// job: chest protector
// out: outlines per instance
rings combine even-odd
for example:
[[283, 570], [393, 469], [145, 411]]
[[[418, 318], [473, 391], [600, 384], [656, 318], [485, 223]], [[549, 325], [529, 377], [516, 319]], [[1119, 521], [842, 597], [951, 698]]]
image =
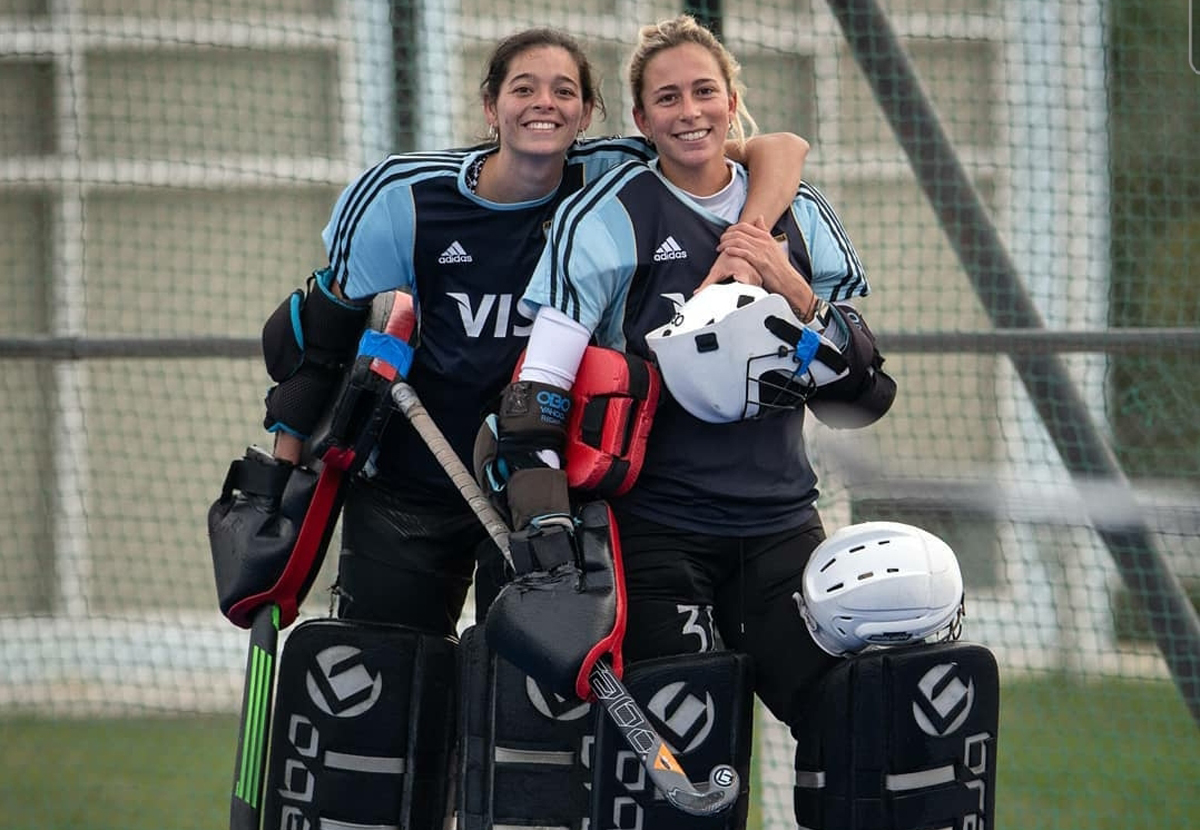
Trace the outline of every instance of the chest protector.
[[[661, 388], [660, 376], [654, 366], [638, 356], [606, 348], [587, 346], [571, 390], [572, 402], [567, 425], [566, 470], [570, 487], [595, 492], [603, 496], [621, 495], [631, 488], [642, 468], [646, 446]], [[514, 373], [514, 380], [519, 374], [523, 355]]]

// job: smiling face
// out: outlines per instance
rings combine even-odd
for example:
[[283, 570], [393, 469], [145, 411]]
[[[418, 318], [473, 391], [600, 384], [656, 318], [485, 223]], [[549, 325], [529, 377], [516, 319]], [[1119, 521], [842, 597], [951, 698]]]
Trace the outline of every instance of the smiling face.
[[593, 104], [585, 103], [578, 65], [568, 51], [558, 46], [538, 46], [514, 56], [495, 97], [483, 103], [489, 126], [494, 127], [497, 131], [502, 152], [561, 158], [580, 132], [589, 126]]
[[707, 49], [697, 43], [683, 43], [658, 52], [646, 62], [637, 104], [633, 112], [636, 124], [643, 134], [654, 143], [659, 153], [661, 170], [666, 177], [688, 190], [703, 195], [718, 190], [729, 180], [724, 158], [724, 144], [737, 109], [737, 93], [730, 90], [716, 59]]

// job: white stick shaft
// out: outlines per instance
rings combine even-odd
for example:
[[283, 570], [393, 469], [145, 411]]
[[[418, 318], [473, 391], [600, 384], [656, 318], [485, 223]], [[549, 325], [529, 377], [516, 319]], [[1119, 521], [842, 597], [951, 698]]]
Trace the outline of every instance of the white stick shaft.
[[490, 503], [471, 474], [456, 455], [444, 435], [425, 409], [416, 392], [407, 382], [399, 381], [392, 386], [392, 396], [395, 403], [417, 431], [496, 544], [511, 565], [511, 557], [509, 545], [509, 528]]
[[[608, 713], [619, 727], [623, 737], [636, 752], [655, 784], [674, 807], [690, 814], [707, 816], [725, 810], [737, 800], [740, 783], [736, 772], [730, 765], [721, 765], [710, 774], [710, 779], [719, 778], [719, 783], [711, 780], [699, 788], [688, 780], [661, 738], [653, 729], [637, 704], [606, 664], [598, 660], [589, 679], [596, 683], [598, 677], [607, 680], [602, 686], [609, 689], [623, 701], [626, 709], [637, 712], [640, 740], [635, 740], [632, 732], [612, 708], [608, 697], [600, 697]], [[509, 529], [484, 495], [472, 475], [457, 457], [444, 436], [427, 412], [413, 388], [405, 382], [399, 381], [392, 385], [392, 399], [420, 435], [512, 567], [509, 545]], [[658, 766], [659, 752], [665, 752], [675, 769]], [[648, 752], [651, 747], [656, 748], [655, 755]]]

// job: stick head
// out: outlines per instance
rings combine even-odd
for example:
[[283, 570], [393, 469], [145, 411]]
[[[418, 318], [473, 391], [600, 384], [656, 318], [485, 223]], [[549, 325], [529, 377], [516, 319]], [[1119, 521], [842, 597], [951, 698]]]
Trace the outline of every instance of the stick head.
[[708, 782], [704, 784], [694, 785], [687, 789], [676, 785], [664, 791], [664, 795], [669, 802], [678, 809], [689, 814], [699, 816], [710, 816], [727, 810], [736, 803], [740, 789], [740, 778], [733, 766], [722, 764], [711, 769]]

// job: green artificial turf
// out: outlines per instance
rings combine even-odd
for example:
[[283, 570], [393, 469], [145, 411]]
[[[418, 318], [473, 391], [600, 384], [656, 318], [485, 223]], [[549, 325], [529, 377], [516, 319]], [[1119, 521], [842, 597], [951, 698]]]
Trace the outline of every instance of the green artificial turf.
[[[1200, 734], [1173, 684], [1126, 682], [1084, 683], [1064, 678], [1042, 678], [1036, 681], [1006, 684], [1002, 691], [999, 745], [996, 830], [1060, 830], [1065, 827], [1104, 830], [1200, 826]], [[237, 719], [230, 717], [79, 720], [0, 719], [0, 830], [221, 830], [227, 826]], [[759, 828], [758, 811], [751, 807], [751, 829]]]

